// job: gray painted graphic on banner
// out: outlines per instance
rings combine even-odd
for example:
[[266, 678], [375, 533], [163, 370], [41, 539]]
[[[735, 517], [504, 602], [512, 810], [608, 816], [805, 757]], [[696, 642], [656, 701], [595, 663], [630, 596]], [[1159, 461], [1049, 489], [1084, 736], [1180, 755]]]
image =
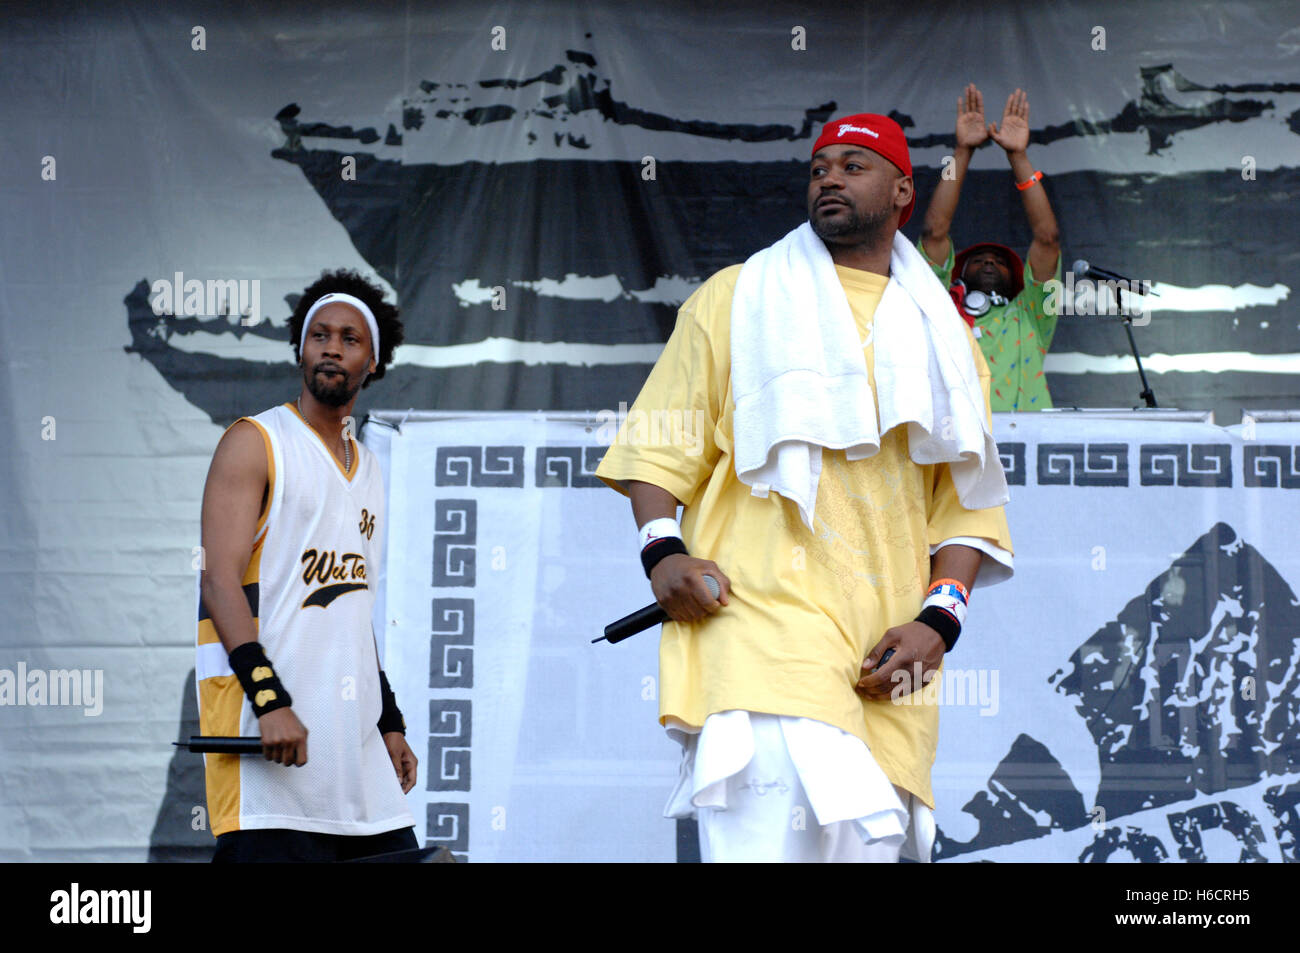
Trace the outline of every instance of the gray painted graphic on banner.
[[445, 847], [454, 853], [458, 862], [466, 862], [469, 843], [469, 804], [456, 802], [434, 802], [427, 805], [425, 847], [438, 846]]
[[474, 600], [437, 598], [432, 601], [432, 634], [430, 642], [430, 666], [429, 687], [438, 689], [473, 688]]
[[[1200, 832], [1219, 829], [1241, 844], [1240, 861], [1278, 859], [1296, 863], [1300, 784], [1268, 784], [1300, 769], [1300, 668], [1294, 644], [1300, 629], [1300, 599], [1266, 559], [1222, 522], [1203, 535], [1077, 650], [1048, 682], [1073, 699], [1095, 742], [1101, 777], [1091, 808], [1050, 751], [1028, 734], [1021, 734], [981, 791], [962, 810], [979, 820], [979, 832], [968, 842], [957, 842], [939, 831], [934, 858], [947, 859], [1091, 825], [1098, 832], [1079, 860], [1104, 863], [1114, 855], [1145, 862], [1206, 860]], [[1158, 811], [1211, 794], [1239, 790], [1237, 794], [1178, 810]], [[1251, 813], [1257, 792], [1270, 818]], [[1127, 822], [1123, 832], [1115, 821], [1142, 815], [1143, 823]], [[1276, 850], [1263, 832], [1266, 826], [1276, 832]]]
[[435, 791], [470, 791], [471, 779], [472, 703], [467, 699], [432, 699], [429, 704], [428, 789]]
[[539, 487], [560, 487], [587, 488], [604, 487], [604, 483], [595, 477], [594, 473], [606, 451], [601, 447], [560, 447], [544, 446], [537, 449], [535, 472], [535, 484]]
[[476, 575], [477, 501], [464, 499], [440, 499], [435, 502], [435, 518], [433, 548], [432, 585], [436, 587], [475, 586]]
[[1139, 455], [1139, 481], [1142, 486], [1180, 486], [1229, 487], [1233, 486], [1232, 447], [1228, 444], [1142, 444]]
[[1300, 446], [1268, 445], [1246, 445], [1243, 450], [1244, 485], [1250, 487], [1281, 487], [1289, 489], [1300, 488]]
[[455, 446], [439, 448], [437, 452], [435, 482], [437, 486], [508, 487], [523, 487], [523, 460], [524, 448], [520, 446], [494, 447]]
[[1038, 447], [1038, 485], [1068, 485], [1096, 487], [1128, 486], [1128, 445], [1120, 443], [1078, 444], [1054, 443], [1041, 443]]

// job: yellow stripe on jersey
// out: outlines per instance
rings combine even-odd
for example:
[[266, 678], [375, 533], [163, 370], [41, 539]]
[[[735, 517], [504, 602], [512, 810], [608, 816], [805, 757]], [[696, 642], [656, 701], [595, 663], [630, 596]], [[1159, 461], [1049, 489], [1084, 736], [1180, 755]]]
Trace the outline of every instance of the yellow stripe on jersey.
[[[241, 581], [249, 601], [255, 627], [260, 631], [259, 614], [259, 580], [261, 556], [263, 549], [262, 544], [265, 538], [264, 536], [254, 545], [248, 566]], [[197, 638], [197, 645], [213, 644], [220, 642], [216, 628], [201, 606]]]
[[[240, 828], [241, 785], [239, 755], [205, 753], [205, 775], [209, 825], [214, 837]], [[236, 736], [240, 735], [240, 716], [245, 695], [237, 677], [232, 674], [211, 676], [199, 682], [200, 732], [205, 735]], [[244, 417], [261, 433], [266, 453], [268, 478], [265, 504], [260, 513], [248, 564], [241, 580], [255, 625], [260, 630], [259, 591], [261, 561], [267, 523], [274, 496], [276, 476], [274, 455], [269, 435], [260, 422]], [[197, 632], [197, 645], [220, 643], [214, 622], [202, 610]]]
[[[239, 829], [240, 803], [240, 768], [238, 755], [206, 754], [206, 789], [210, 828], [214, 836]], [[237, 737], [240, 733], [240, 717], [245, 694], [234, 674], [210, 676], [199, 681], [200, 734]], [[254, 546], [248, 567], [242, 581], [247, 595], [251, 586], [253, 593], [257, 593], [263, 537]], [[220, 642], [217, 631], [209, 617], [198, 622], [198, 645]], [[249, 596], [254, 625], [260, 630], [259, 613], [255, 595]]]
[[[210, 828], [214, 836], [240, 829], [240, 774], [239, 755], [209, 753], [204, 756], [206, 760], [206, 792]], [[244, 693], [235, 675], [209, 677], [199, 683], [201, 732], [206, 735], [238, 736], [240, 732], [240, 716]]]
[[201, 645], [218, 643], [220, 640], [215, 627], [210, 619], [201, 619], [198, 624], [197, 644]]

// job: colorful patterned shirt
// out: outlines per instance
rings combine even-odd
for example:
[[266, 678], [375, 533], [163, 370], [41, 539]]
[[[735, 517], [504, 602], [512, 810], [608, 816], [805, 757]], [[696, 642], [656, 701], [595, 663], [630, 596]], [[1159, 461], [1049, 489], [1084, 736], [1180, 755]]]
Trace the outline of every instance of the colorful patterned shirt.
[[[1052, 407], [1043, 368], [1043, 359], [1050, 347], [1057, 323], [1057, 315], [1047, 313], [1044, 300], [1049, 296], [1044, 281], [1037, 280], [1027, 259], [1023, 271], [1024, 289], [1006, 305], [994, 306], [975, 321], [975, 334], [992, 376], [990, 402], [992, 412], [1043, 410]], [[943, 265], [937, 265], [925, 256], [946, 288], [950, 285], [955, 256], [951, 240], [947, 257]], [[1053, 279], [1061, 279], [1061, 257], [1058, 253]]]

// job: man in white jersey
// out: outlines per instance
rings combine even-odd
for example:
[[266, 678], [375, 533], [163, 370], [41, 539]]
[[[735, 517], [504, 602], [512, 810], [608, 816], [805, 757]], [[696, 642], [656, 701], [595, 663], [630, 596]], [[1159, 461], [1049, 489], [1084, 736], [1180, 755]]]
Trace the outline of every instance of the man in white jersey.
[[328, 273], [304, 291], [290, 322], [291, 342], [304, 379], [297, 399], [231, 425], [216, 448], [205, 487], [201, 517], [205, 567], [201, 577], [196, 672], [203, 735], [261, 735], [264, 758], [206, 754], [208, 813], [217, 845], [214, 861], [335, 861], [417, 848], [405, 793], [415, 785], [417, 760], [404, 739], [404, 723], [378, 660], [371, 618], [386, 518], [383, 479], [375, 457], [353, 438], [349, 422], [359, 389], [382, 376], [404, 334], [396, 308], [383, 302], [383, 292], [351, 271]]

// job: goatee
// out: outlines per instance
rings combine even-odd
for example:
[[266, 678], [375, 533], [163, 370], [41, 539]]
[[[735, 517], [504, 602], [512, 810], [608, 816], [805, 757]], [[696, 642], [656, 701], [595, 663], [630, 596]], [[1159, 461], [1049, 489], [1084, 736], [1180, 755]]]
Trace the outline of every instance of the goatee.
[[359, 390], [359, 386], [350, 388], [350, 381], [346, 374], [340, 374], [337, 381], [331, 383], [331, 379], [314, 372], [306, 376], [306, 383], [309, 391], [316, 400], [325, 406], [338, 407], [344, 406], [353, 399]]
[[817, 217], [815, 207], [809, 217], [815, 233], [824, 241], [830, 244], [855, 244], [874, 245], [880, 240], [893, 209], [883, 209], [873, 213], [860, 214], [850, 207], [845, 215], [830, 219]]

